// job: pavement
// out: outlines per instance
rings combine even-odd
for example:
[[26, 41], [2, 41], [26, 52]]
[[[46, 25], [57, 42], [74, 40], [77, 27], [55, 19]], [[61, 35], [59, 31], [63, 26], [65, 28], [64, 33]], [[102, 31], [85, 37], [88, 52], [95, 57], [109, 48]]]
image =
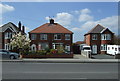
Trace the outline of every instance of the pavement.
[[4, 62], [34, 62], [49, 63], [116, 63], [120, 62], [118, 59], [113, 59], [113, 56], [105, 55], [92, 55], [92, 58], [94, 59], [88, 58], [87, 58], [79, 54], [75, 54], [73, 58], [43, 58], [39, 59], [27, 58], [18, 59], [12, 60], [0, 60], [1, 63], [1, 61]]
[[92, 58], [95, 59], [114, 59], [115, 57], [115, 56], [104, 54], [99, 54], [95, 55], [92, 55]]

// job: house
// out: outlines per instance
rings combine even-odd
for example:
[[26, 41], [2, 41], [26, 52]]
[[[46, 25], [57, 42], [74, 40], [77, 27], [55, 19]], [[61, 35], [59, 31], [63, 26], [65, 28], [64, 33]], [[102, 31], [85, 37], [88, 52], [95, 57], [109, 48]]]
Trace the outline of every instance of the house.
[[54, 23], [54, 19], [50, 19], [50, 22], [48, 23], [46, 23], [35, 29], [29, 32], [29, 36], [31, 40], [31, 49], [32, 51], [41, 50], [45, 50], [46, 48], [53, 49], [57, 49], [57, 47], [62, 46], [67, 50], [67, 51], [72, 52], [72, 46], [71, 48], [72, 44], [72, 40], [73, 42], [72, 36], [73, 38], [73, 32], [72, 32], [61, 25], [57, 23]]
[[99, 24], [93, 28], [87, 33], [84, 35], [85, 39], [85, 43], [90, 46], [91, 46], [92, 50], [92, 54], [106, 54], [107, 50], [107, 46], [109, 43], [109, 45], [113, 44], [114, 34], [114, 33], [107, 28], [104, 27]]
[[10, 40], [14, 34], [17, 34], [19, 32], [23, 32], [21, 33], [25, 34], [25, 28], [23, 25], [21, 28], [21, 22], [18, 23], [18, 27], [14, 24], [11, 22], [8, 23], [0, 27], [0, 49], [11, 50], [12, 48], [10, 45]]

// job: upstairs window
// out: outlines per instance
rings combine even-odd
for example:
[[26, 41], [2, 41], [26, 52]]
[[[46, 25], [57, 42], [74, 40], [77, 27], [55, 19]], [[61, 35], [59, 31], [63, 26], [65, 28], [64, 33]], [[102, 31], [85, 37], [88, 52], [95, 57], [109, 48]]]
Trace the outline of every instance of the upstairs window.
[[36, 40], [36, 34], [31, 34], [31, 40]]
[[111, 40], [111, 34], [102, 34], [101, 36], [101, 40]]
[[41, 34], [40, 37], [41, 40], [47, 40], [47, 34]]
[[70, 34], [65, 34], [65, 40], [70, 40]]
[[12, 32], [5, 32], [5, 39], [11, 39], [12, 37]]
[[54, 36], [54, 40], [61, 40], [61, 34], [55, 34]]
[[97, 40], [97, 34], [93, 34], [92, 36], [92, 40]]

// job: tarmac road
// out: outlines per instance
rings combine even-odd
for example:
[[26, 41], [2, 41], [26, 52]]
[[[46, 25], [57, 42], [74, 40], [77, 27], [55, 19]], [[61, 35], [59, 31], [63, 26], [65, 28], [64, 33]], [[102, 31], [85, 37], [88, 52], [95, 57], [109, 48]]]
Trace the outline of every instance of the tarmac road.
[[36, 63], [38, 62], [34, 63], [20, 62], [3, 62], [2, 65], [2, 78], [5, 79], [118, 79], [118, 63]]

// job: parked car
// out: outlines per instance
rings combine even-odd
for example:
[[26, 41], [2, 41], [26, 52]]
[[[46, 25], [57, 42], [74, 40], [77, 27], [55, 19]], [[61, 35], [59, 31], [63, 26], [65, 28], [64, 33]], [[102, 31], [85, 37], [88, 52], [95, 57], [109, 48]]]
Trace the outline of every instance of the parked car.
[[0, 55], [2, 58], [3, 59], [18, 59], [20, 55], [18, 53], [12, 52], [2, 49], [0, 49]]

